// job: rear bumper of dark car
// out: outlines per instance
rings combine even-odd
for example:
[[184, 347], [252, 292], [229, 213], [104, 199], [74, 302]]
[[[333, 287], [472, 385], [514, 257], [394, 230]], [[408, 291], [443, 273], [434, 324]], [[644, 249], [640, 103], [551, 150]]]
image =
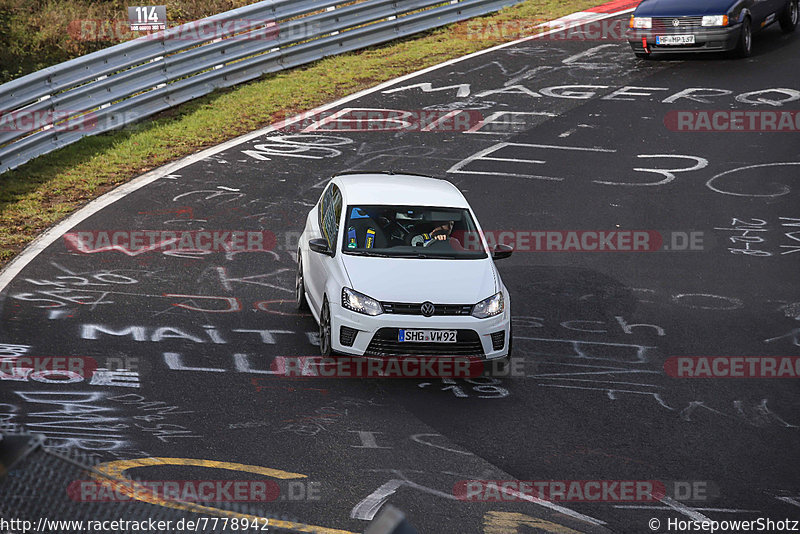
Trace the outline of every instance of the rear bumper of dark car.
[[[626, 37], [634, 52], [641, 53], [645, 52], [644, 40], [646, 40], [648, 51], [652, 53], [694, 53], [728, 51], [736, 48], [739, 41], [742, 25], [739, 24], [724, 28], [697, 28], [675, 32], [659, 30], [652, 30], [628, 29]], [[690, 45], [656, 45], [656, 36], [672, 35], [678, 34], [695, 34], [695, 43]]]

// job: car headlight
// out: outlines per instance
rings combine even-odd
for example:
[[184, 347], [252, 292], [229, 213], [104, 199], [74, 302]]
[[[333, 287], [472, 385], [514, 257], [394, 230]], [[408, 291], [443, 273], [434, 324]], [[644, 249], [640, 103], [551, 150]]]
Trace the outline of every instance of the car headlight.
[[639, 29], [652, 29], [652, 17], [631, 17], [630, 22], [630, 28]]
[[715, 15], [713, 16], [703, 16], [702, 21], [702, 26], [706, 27], [721, 26], [727, 26], [729, 20], [727, 15]]
[[342, 306], [347, 309], [360, 313], [372, 316], [376, 316], [384, 313], [382, 306], [378, 301], [370, 297], [345, 287], [342, 290]]
[[499, 292], [494, 295], [484, 300], [473, 306], [472, 313], [473, 316], [481, 319], [491, 317], [502, 313], [504, 309], [504, 302], [502, 292]]

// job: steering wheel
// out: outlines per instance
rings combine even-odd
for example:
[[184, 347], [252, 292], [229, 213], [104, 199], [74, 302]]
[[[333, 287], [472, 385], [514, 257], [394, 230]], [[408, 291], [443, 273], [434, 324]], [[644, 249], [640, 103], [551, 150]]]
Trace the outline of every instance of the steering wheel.
[[379, 220], [383, 224], [385, 220], [385, 225], [383, 228], [384, 231], [390, 238], [399, 240], [405, 243], [410, 232], [404, 227], [395, 220], [390, 220], [382, 216]]

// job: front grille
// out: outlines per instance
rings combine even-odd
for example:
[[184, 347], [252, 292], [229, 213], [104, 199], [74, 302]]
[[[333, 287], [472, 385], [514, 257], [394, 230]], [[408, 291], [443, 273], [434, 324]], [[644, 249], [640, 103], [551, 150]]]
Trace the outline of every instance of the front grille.
[[377, 356], [470, 356], [483, 357], [484, 353], [479, 336], [474, 330], [457, 330], [456, 343], [405, 342], [398, 342], [398, 328], [381, 328], [374, 335], [366, 351], [366, 355]]
[[[702, 16], [689, 16], [687, 17], [657, 17], [652, 19], [652, 29], [662, 31], [672, 31], [679, 32], [687, 30], [703, 29], [702, 22]], [[675, 27], [674, 23], [677, 19], [679, 25]]]
[[358, 330], [345, 326], [341, 326], [340, 331], [340, 343], [344, 346], [351, 347], [355, 340]]
[[[421, 309], [422, 303], [409, 303], [387, 302], [381, 302], [385, 313], [393, 314], [412, 315], [422, 315]], [[470, 315], [473, 306], [462, 304], [434, 304], [435, 310], [433, 316], [445, 316]]]
[[493, 350], [500, 350], [504, 347], [505, 341], [505, 331], [504, 330], [496, 332], [491, 334], [491, 338], [492, 342]]

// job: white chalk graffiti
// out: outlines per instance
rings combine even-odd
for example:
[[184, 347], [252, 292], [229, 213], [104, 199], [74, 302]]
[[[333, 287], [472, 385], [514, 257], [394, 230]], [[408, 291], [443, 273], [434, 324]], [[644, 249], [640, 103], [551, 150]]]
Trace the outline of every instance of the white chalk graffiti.
[[[599, 91], [611, 89], [611, 93], [601, 98], [608, 100], [620, 100], [653, 99], [653, 91], [668, 91], [670, 88], [656, 87], [613, 87], [605, 85], [587, 85], [579, 84], [547, 87], [536, 90], [518, 84], [542, 71], [554, 71], [574, 66], [595, 70], [604, 68], [608, 64], [582, 61], [604, 47], [613, 47], [617, 45], [601, 45], [561, 61], [564, 66], [555, 67], [546, 65], [533, 69], [508, 80], [502, 86], [477, 93], [477, 97], [506, 93], [518, 95], [523, 94], [535, 99], [547, 97], [561, 99], [573, 99], [588, 100], [601, 97]], [[772, 88], [743, 93], [733, 97], [736, 102], [753, 106], [769, 105], [775, 107], [781, 107], [800, 99], [800, 91], [788, 88]], [[684, 100], [706, 104], [714, 104], [714, 99], [734, 95], [732, 90], [712, 88], [686, 88], [664, 98], [660, 103], [669, 104]], [[436, 87], [427, 82], [384, 90], [383, 94], [395, 94], [416, 89], [428, 93], [455, 91], [457, 98], [466, 98], [472, 94], [472, 85], [468, 83]], [[784, 98], [767, 98], [771, 93]]]
[[[616, 154], [618, 150], [614, 149], [522, 143], [501, 142], [484, 149], [453, 165], [447, 172], [453, 174], [473, 174], [499, 176], [548, 181], [566, 181], [566, 177], [547, 174], [541, 168], [553, 160], [558, 161], [558, 152], [551, 153], [548, 151], [562, 151], [573, 154], [575, 158], [591, 154], [598, 155]], [[656, 181], [634, 182], [614, 182], [606, 180], [591, 180], [596, 184], [616, 186], [658, 186], [665, 185], [675, 180], [676, 174], [696, 171], [705, 168], [709, 162], [705, 158], [687, 155], [643, 154], [636, 157], [642, 159], [675, 160], [689, 160], [692, 164], [684, 167], [653, 168], [631, 166], [631, 170], [637, 173], [656, 174], [664, 178]], [[514, 170], [494, 170], [492, 163], [501, 162], [505, 164], [505, 169], [514, 164]], [[521, 158], [516, 155], [521, 149], [527, 153], [542, 154], [531, 158]], [[613, 164], [604, 168], [617, 168]], [[598, 162], [595, 167], [602, 164]]]
[[27, 345], [0, 343], [0, 358], [12, 357], [21, 356], [29, 353], [32, 347]]
[[242, 153], [257, 160], [270, 161], [276, 156], [281, 157], [309, 159], [316, 159], [335, 158], [342, 155], [342, 150], [334, 147], [342, 147], [353, 144], [353, 140], [345, 137], [308, 134], [297, 134], [295, 135], [279, 135], [267, 137], [268, 142], [254, 145], [254, 150], [241, 150]]
[[[227, 344], [228, 342], [222, 335], [221, 331], [210, 325], [203, 326], [202, 334], [198, 331], [172, 326], [151, 327], [134, 325], [115, 327], [107, 325], [86, 323], [80, 326], [80, 339], [93, 340], [101, 339], [106, 336], [125, 337], [138, 342], [161, 342], [171, 340], [182, 340], [194, 343], [202, 343]], [[293, 335], [297, 333], [291, 330], [273, 329], [231, 329], [229, 333], [246, 334], [252, 334], [247, 337], [259, 339], [261, 343], [273, 345], [277, 343], [276, 335]]]
[[[726, 239], [739, 248], [729, 246], [728, 251], [733, 254], [760, 257], [771, 257], [777, 254], [764, 249], [771, 237], [770, 232], [777, 233], [783, 233], [783, 237], [795, 242], [800, 243], [800, 218], [779, 217], [777, 226], [781, 228], [775, 232], [765, 219], [752, 218], [748, 220], [741, 219], [734, 217], [728, 227], [715, 227], [714, 230], [728, 232]], [[796, 252], [800, 252], [800, 244], [782, 245], [778, 247], [785, 250], [780, 252], [780, 255], [787, 255]]]
[[36, 279], [24, 278], [26, 283], [45, 289], [39, 289], [33, 292], [12, 294], [12, 298], [24, 301], [46, 303], [34, 307], [51, 309], [66, 307], [70, 304], [77, 304], [83, 306], [89, 306], [92, 310], [102, 304], [113, 304], [111, 300], [105, 298], [114, 293], [117, 287], [138, 284], [138, 280], [117, 270], [106, 270], [84, 273], [75, 273], [68, 269], [55, 263], [51, 263], [54, 267], [67, 274], [53, 277], [52, 279]]
[[132, 426], [124, 422], [124, 418], [116, 414], [114, 409], [103, 405], [109, 396], [107, 392], [89, 391], [55, 392], [50, 391], [17, 391], [16, 395], [28, 404], [47, 405], [50, 410], [41, 412], [25, 412], [25, 428], [31, 432], [44, 434], [48, 440], [44, 444], [49, 447], [73, 447], [85, 450], [103, 451], [125, 447], [129, 443], [124, 431]]
[[[509, 390], [499, 385], [503, 382], [497, 378], [489, 377], [475, 377], [462, 380], [468, 387], [463, 387], [456, 379], [446, 378], [441, 379], [442, 386], [439, 391], [450, 391], [457, 398], [470, 398], [469, 392], [478, 393], [477, 398], [490, 399], [507, 398], [510, 394]], [[426, 388], [434, 384], [430, 382], [423, 382], [418, 384], [418, 388]]]
[[[706, 186], [713, 191], [718, 193], [732, 196], [747, 197], [775, 198], [789, 194], [792, 190], [789, 186], [783, 185], [776, 190], [770, 187], [775, 192], [767, 193], [750, 193], [726, 189], [724, 185], [720, 183], [723, 179], [737, 175], [741, 173], [748, 174], [753, 178], [753, 182], [760, 188], [767, 184], [774, 184], [774, 170], [765, 175], [766, 171], [758, 172], [751, 172], [762, 169], [771, 169], [779, 167], [785, 167], [800, 166], [800, 162], [779, 162], [745, 166], [726, 171], [718, 174], [706, 182]], [[771, 180], [764, 180], [765, 176], [769, 176]], [[796, 172], [791, 175], [797, 176]]]

